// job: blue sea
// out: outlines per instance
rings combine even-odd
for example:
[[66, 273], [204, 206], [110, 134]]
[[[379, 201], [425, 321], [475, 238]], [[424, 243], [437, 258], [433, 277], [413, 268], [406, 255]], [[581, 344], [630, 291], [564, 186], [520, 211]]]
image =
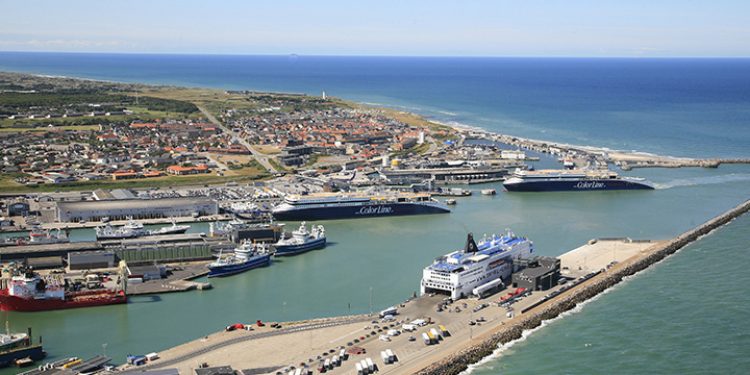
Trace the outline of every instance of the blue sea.
[[[578, 144], [692, 157], [750, 157], [750, 59], [606, 59], [454, 58], [81, 54], [0, 52], [0, 70], [118, 81], [221, 88], [321, 94], [413, 111], [442, 122], [463, 124], [514, 135]], [[750, 198], [750, 165], [729, 165], [714, 169], [654, 169], [626, 172], [652, 180], [658, 189], [646, 192], [617, 192], [514, 194], [501, 192], [495, 197], [476, 196], [461, 200], [450, 215], [324, 222], [332, 247], [277, 262], [273, 266], [215, 282], [213, 291], [166, 295], [154, 299], [136, 298], [126, 306], [30, 314], [2, 313], [16, 331], [31, 326], [44, 337], [45, 347], [53, 358], [94, 355], [105, 350], [122, 363], [125, 354], [157, 351], [212, 332], [237, 321], [298, 319], [369, 311], [367, 287], [373, 288], [375, 308], [383, 308], [403, 300], [418, 288], [421, 268], [437, 256], [462, 246], [466, 232], [489, 233], [509, 228], [534, 240], [538, 254], [558, 255], [596, 237], [670, 238]], [[550, 373], [581, 374], [615, 373], [646, 374], [750, 373], [748, 322], [750, 303], [746, 290], [750, 218], [744, 217], [700, 240], [664, 262], [631, 279], [565, 317], [555, 321], [470, 371], [480, 374]], [[91, 238], [90, 231], [75, 231], [71, 238]], [[191, 230], [205, 232], [205, 223]], [[501, 187], [498, 183], [471, 188]], [[554, 160], [543, 159], [545, 165], [556, 165]]]
[[710, 157], [747, 156], [750, 145], [750, 59], [587, 59], [565, 58], [442, 58], [384, 57], [165, 55], [41, 53], [7, 53], [0, 53], [0, 70], [4, 70], [120, 81], [302, 93], [320, 95], [323, 90], [329, 95], [364, 102], [390, 106], [421, 113], [442, 121], [468, 124], [520, 136], [586, 145], [592, 144], [615, 149], [635, 150], [681, 156]]

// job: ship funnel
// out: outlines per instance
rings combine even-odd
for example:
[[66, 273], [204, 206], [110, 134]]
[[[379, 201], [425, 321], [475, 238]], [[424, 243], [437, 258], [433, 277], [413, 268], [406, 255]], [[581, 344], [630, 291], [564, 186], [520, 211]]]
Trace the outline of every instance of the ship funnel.
[[475, 253], [479, 250], [473, 238], [473, 234], [469, 233], [467, 236], [467, 240], [464, 249], [464, 253]]

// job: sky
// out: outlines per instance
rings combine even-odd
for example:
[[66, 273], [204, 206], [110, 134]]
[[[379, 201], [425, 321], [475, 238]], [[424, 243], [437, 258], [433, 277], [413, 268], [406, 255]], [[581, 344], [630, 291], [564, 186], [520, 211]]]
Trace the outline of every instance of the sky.
[[510, 56], [665, 57], [750, 57], [750, 0], [465, 0], [461, 1], [381, 0], [278, 0], [274, 1], [234, 0], [70, 0], [64, 1], [0, 0], [0, 51], [112, 52], [139, 53], [363, 55], [432, 56]]

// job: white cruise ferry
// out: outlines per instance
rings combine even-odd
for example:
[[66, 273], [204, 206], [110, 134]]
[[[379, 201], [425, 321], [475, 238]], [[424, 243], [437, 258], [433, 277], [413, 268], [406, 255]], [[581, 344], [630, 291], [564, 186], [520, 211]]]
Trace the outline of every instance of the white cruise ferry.
[[438, 258], [429, 266], [424, 268], [420, 290], [422, 295], [429, 293], [448, 293], [454, 300], [471, 295], [473, 289], [498, 279], [498, 278], [507, 279], [513, 271], [512, 262], [520, 258], [529, 258], [533, 250], [533, 243], [526, 238], [517, 236], [509, 231], [501, 236], [493, 235], [492, 237], [483, 239], [477, 244], [474, 240], [472, 234], [468, 235], [466, 246], [463, 250], [455, 251]]
[[398, 193], [394, 192], [382, 195], [371, 195], [359, 193], [320, 193], [300, 196], [296, 195], [287, 196], [284, 201], [273, 209], [272, 213], [275, 219], [285, 221], [326, 220], [335, 219], [370, 217], [443, 213], [449, 213], [450, 209], [443, 203], [431, 198], [430, 194], [410, 193]]

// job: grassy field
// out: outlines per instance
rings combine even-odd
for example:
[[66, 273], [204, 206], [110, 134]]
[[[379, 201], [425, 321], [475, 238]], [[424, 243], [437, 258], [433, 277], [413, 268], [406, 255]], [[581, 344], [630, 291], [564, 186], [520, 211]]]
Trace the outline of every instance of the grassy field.
[[253, 145], [254, 148], [262, 154], [271, 155], [279, 154], [281, 152], [280, 148], [276, 146], [266, 145]]
[[64, 131], [70, 130], [73, 131], [85, 131], [98, 130], [100, 125], [68, 125], [66, 126], [40, 127], [25, 127], [21, 128], [9, 127], [0, 127], [0, 133], [28, 132], [41, 132]]

